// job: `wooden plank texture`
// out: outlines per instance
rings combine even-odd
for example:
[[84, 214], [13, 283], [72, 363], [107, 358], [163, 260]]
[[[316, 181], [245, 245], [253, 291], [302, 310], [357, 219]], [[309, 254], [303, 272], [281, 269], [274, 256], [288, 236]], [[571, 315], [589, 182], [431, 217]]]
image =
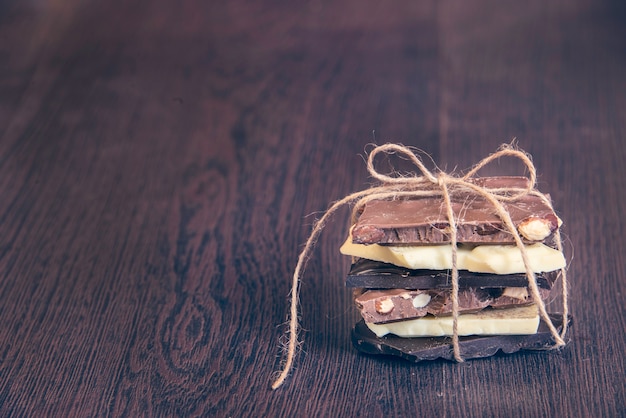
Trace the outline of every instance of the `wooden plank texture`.
[[[619, 1], [359, 1], [298, 3], [285, 1], [53, 1], [0, 2], [0, 405], [1, 416], [468, 416], [618, 416], [626, 414], [624, 226], [622, 215], [626, 210], [626, 8]], [[371, 184], [362, 158], [373, 143], [398, 142], [424, 149], [444, 170], [460, 172], [514, 138], [535, 159], [541, 188], [550, 192], [564, 224], [574, 322], [569, 346], [559, 352], [514, 354], [458, 364], [441, 361], [422, 364], [358, 355], [348, 337], [358, 315], [343, 281], [350, 261], [338, 253], [348, 220], [348, 208], [337, 213], [320, 238], [301, 283], [302, 346], [293, 372], [283, 387], [272, 392], [269, 379], [278, 368], [291, 274], [314, 221], [331, 202]], [[484, 174], [515, 174], [522, 167], [503, 161], [485, 168]], [[412, 169], [405, 161], [393, 161], [402, 170]]]

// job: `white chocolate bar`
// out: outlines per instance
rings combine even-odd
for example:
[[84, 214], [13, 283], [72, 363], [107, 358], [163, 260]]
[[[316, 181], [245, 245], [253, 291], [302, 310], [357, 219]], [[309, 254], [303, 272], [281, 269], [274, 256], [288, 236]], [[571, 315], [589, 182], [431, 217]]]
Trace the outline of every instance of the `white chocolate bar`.
[[[350, 236], [340, 249], [342, 254], [388, 263], [407, 268], [415, 269], [447, 270], [452, 268], [452, 248], [450, 244], [419, 246], [385, 246], [376, 244], [366, 245], [353, 243]], [[526, 271], [522, 259], [521, 252], [515, 245], [480, 245], [475, 247], [460, 245], [457, 249], [457, 269], [481, 273], [506, 274], [523, 273]], [[558, 270], [566, 265], [566, 261], [562, 253], [541, 243], [537, 243], [525, 246], [532, 270], [536, 273]]]
[[[536, 305], [515, 308], [486, 310], [473, 314], [458, 315], [458, 336], [477, 335], [528, 335], [537, 333], [540, 320]], [[453, 334], [452, 329], [453, 325], [452, 316], [436, 317], [432, 315], [421, 318], [381, 324], [366, 323], [367, 327], [379, 337], [389, 334], [393, 334], [402, 337], [430, 337], [449, 336]]]

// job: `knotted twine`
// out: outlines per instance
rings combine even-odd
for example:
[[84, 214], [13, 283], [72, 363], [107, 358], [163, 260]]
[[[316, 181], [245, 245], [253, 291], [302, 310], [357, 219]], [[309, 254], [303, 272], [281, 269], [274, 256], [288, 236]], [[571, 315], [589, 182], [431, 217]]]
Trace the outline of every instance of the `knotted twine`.
[[[272, 385], [273, 390], [281, 386], [291, 370], [298, 344], [298, 301], [300, 276], [315, 244], [327, 221], [334, 212], [344, 205], [354, 203], [352, 214], [352, 224], [356, 222], [357, 215], [367, 202], [374, 200], [441, 196], [445, 205], [449, 226], [450, 243], [452, 250], [452, 266], [451, 270], [452, 292], [452, 308], [453, 328], [452, 343], [454, 359], [459, 362], [463, 362], [459, 346], [458, 323], [459, 307], [458, 294], [459, 290], [457, 260], [457, 224], [451, 204], [451, 196], [457, 193], [473, 193], [490, 202], [494, 210], [514, 239], [515, 243], [521, 254], [533, 300], [537, 306], [542, 320], [548, 327], [554, 341], [553, 349], [564, 346], [568, 323], [567, 283], [565, 266], [561, 270], [560, 275], [562, 282], [563, 319], [561, 332], [553, 325], [539, 292], [535, 275], [530, 265], [528, 254], [520, 235], [503, 203], [514, 201], [528, 195], [538, 196], [552, 210], [552, 203], [545, 195], [536, 189], [536, 170], [529, 155], [511, 145], [503, 145], [495, 152], [482, 160], [463, 176], [459, 177], [440, 171], [435, 175], [425, 167], [421, 160], [410, 148], [397, 144], [385, 144], [374, 148], [368, 156], [367, 169], [371, 176], [380, 181], [381, 185], [351, 194], [333, 203], [316, 223], [298, 259], [292, 280], [287, 351], [282, 370]], [[528, 170], [528, 184], [526, 188], [487, 188], [474, 184], [471, 180], [479, 170], [489, 163], [503, 157], [512, 157], [521, 160]], [[381, 174], [374, 167], [375, 156], [382, 153], [404, 156], [415, 165], [421, 174], [406, 176]], [[558, 251], [563, 251], [560, 233], [558, 227], [553, 237]]]

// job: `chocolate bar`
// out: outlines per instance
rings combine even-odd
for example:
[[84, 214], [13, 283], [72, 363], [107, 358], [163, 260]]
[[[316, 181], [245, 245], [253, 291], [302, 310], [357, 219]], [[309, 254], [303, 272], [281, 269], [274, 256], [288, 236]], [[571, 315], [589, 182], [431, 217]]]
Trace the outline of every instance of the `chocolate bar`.
[[[452, 268], [452, 244], [424, 245], [402, 245], [354, 244], [349, 236], [340, 249], [343, 254], [396, 265], [412, 269], [448, 270]], [[491, 273], [500, 275], [520, 273], [525, 273], [526, 269], [520, 249], [513, 245], [482, 245], [460, 244], [457, 248], [456, 266], [458, 270], [466, 270], [479, 273]], [[524, 245], [530, 267], [533, 272], [545, 272], [557, 270], [565, 266], [566, 262], [562, 252], [541, 243]]]
[[[371, 323], [382, 323], [422, 317], [429, 314], [436, 316], [448, 315], [452, 313], [451, 290], [417, 290], [401, 289], [369, 290], [363, 289], [355, 296], [355, 301], [365, 321]], [[501, 309], [533, 304], [533, 298], [526, 287], [509, 287], [505, 288], [465, 288], [458, 293], [459, 313], [473, 313], [488, 307]], [[541, 298], [546, 299], [549, 295], [549, 290], [541, 289]]]
[[[439, 196], [390, 200], [376, 200], [367, 202], [352, 231], [352, 241], [358, 244], [394, 244], [415, 245], [450, 243], [449, 224], [445, 204]], [[493, 204], [469, 190], [465, 193], [456, 193], [451, 196], [451, 205], [457, 221], [457, 243], [502, 244], [513, 244], [514, 239], [494, 210]], [[523, 239], [528, 243], [544, 241], [553, 234], [561, 222], [552, 209], [538, 196], [529, 194], [513, 202], [502, 202]], [[523, 188], [527, 186], [527, 179], [518, 177], [494, 177], [476, 179], [472, 181], [482, 187], [495, 188]]]
[[[353, 343], [361, 352], [396, 355], [414, 361], [439, 358], [454, 359], [451, 335], [460, 336], [460, 358], [489, 357], [499, 350], [509, 353], [523, 349], [540, 349], [553, 345], [555, 336], [542, 321], [537, 305], [547, 299], [553, 286], [566, 262], [563, 254], [554, 241], [555, 234], [561, 223], [549, 204], [549, 196], [532, 193], [525, 194], [510, 202], [501, 202], [503, 210], [507, 211], [524, 244], [525, 263], [512, 235], [503, 223], [493, 204], [469, 187], [450, 193], [451, 206], [457, 225], [457, 243], [453, 265], [453, 249], [450, 243], [450, 228], [446, 205], [440, 195], [367, 201], [360, 210], [341, 251], [355, 260], [346, 279], [346, 286], [355, 288], [355, 302], [363, 318], [356, 326], [353, 333]], [[528, 179], [516, 177], [495, 177], [467, 180], [481, 187], [511, 193], [528, 187]], [[457, 316], [453, 319], [451, 270], [453, 266], [458, 273]], [[536, 300], [527, 276], [528, 269], [534, 273], [539, 293]], [[563, 318], [553, 317], [556, 323]]]
[[[403, 338], [390, 335], [378, 338], [366, 325], [362, 319], [357, 323], [352, 332], [352, 343], [357, 350], [367, 354], [396, 356], [412, 362], [441, 359], [454, 360], [450, 337]], [[465, 359], [472, 359], [493, 356], [499, 351], [506, 353], [512, 353], [522, 350], [545, 350], [551, 348], [554, 344], [554, 340], [546, 324], [542, 321], [539, 325], [537, 333], [529, 335], [513, 335], [471, 336], [459, 337], [459, 344], [461, 356]], [[550, 314], [550, 319], [560, 333], [562, 327], [562, 316], [557, 314]], [[567, 320], [571, 323], [571, 317]]]
[[[536, 333], [540, 320], [536, 304], [505, 309], [487, 309], [473, 313], [462, 313], [458, 315], [457, 324], [457, 332], [459, 336], [478, 335], [523, 335]], [[421, 318], [414, 318], [390, 322], [378, 323], [365, 322], [369, 329], [380, 337], [391, 334], [401, 337], [410, 338], [453, 336], [454, 321], [452, 315], [442, 316], [435, 316], [429, 315]]]
[[[354, 288], [387, 289], [401, 288], [408, 289], [451, 289], [451, 280], [450, 272], [446, 270], [414, 270], [385, 263], [364, 259], [360, 259], [353, 264], [346, 278], [346, 286]], [[500, 275], [484, 273], [475, 273], [464, 270], [459, 270], [459, 284], [460, 288], [471, 287], [528, 287], [528, 281], [525, 274], [514, 274]], [[542, 288], [550, 289], [558, 276], [558, 271], [536, 273], [537, 284]]]

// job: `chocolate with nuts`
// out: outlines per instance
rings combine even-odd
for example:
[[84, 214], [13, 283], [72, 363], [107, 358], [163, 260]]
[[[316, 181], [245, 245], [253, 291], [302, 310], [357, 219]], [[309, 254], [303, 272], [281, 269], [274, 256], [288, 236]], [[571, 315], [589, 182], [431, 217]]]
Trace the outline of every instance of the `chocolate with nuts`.
[[[364, 289], [356, 296], [355, 301], [365, 321], [371, 323], [381, 323], [422, 317], [428, 314], [436, 316], [449, 315], [452, 311], [451, 290], [418, 290], [402, 289], [370, 290]], [[507, 308], [531, 304], [534, 300], [526, 287], [507, 287], [505, 288], [467, 288], [460, 291], [458, 296], [460, 313], [473, 313], [488, 307], [497, 308]], [[549, 290], [541, 289], [543, 299], [548, 298]]]
[[[391, 200], [374, 200], [366, 204], [352, 231], [353, 242], [359, 244], [400, 244], [411, 245], [438, 244], [450, 242], [449, 225], [445, 205], [439, 196]], [[451, 199], [451, 205], [457, 219], [457, 243], [502, 244], [513, 244], [514, 240], [496, 213], [492, 204], [483, 198], [469, 191], [465, 193], [455, 193]], [[560, 225], [560, 220], [549, 206], [538, 196], [529, 194], [513, 202], [502, 202], [522, 237], [527, 242], [541, 242], [550, 236]], [[493, 177], [489, 178], [476, 179], [472, 182], [488, 188], [525, 188], [528, 180], [521, 177]]]

